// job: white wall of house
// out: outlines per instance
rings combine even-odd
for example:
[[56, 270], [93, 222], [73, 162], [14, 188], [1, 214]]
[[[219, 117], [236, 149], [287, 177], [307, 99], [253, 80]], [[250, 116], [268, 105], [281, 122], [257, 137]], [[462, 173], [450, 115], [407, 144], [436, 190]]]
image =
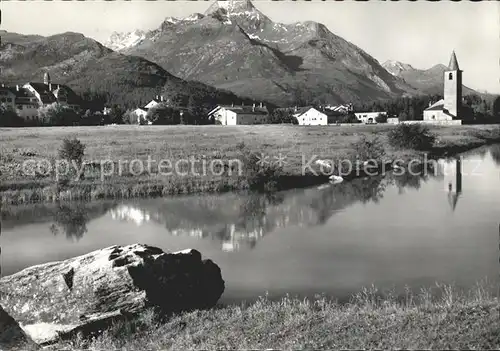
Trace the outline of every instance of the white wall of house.
[[221, 107], [214, 113], [214, 117], [216, 121], [217, 121], [222, 125], [237, 125], [237, 114], [234, 112]]
[[399, 124], [399, 118], [395, 117], [393, 118], [389, 118], [387, 119], [387, 123], [392, 124]]
[[136, 123], [139, 123], [141, 119], [145, 119], [147, 114], [147, 111], [141, 108], [138, 108], [132, 112], [137, 116], [137, 120]]
[[310, 108], [310, 109], [300, 115], [296, 114], [293, 116], [297, 118], [297, 120], [299, 125], [326, 125], [328, 124], [328, 120], [327, 115], [313, 108]]
[[372, 123], [376, 123], [376, 118], [379, 114], [386, 115], [388, 114], [385, 112], [358, 112], [360, 113], [355, 113], [355, 115], [359, 121], [360, 120], [363, 123], [367, 124]]
[[20, 104], [16, 105], [16, 110], [17, 114], [25, 120], [29, 121], [33, 121], [38, 120], [38, 105], [35, 103], [31, 104]]
[[450, 115], [445, 114], [442, 110], [424, 110], [423, 117], [424, 120], [429, 121], [449, 121], [453, 120], [452, 116]]
[[237, 112], [231, 110], [224, 107], [219, 107], [210, 112], [209, 116], [212, 116], [216, 121], [222, 125], [244, 125], [261, 124], [265, 124], [269, 122], [269, 118], [268, 115], [262, 114], [247, 113]]

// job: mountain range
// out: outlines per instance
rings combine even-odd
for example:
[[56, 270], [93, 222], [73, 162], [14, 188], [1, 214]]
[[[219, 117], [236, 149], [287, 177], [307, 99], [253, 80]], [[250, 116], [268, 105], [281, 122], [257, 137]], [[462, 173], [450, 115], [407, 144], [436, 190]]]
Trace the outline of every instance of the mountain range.
[[[408, 64], [397, 61], [390, 60], [383, 63], [382, 66], [390, 73], [397, 77], [402, 79], [423, 94], [432, 94], [430, 95], [438, 94], [443, 95], [444, 81], [443, 83], [444, 72], [449, 68], [442, 64], [438, 64], [428, 69], [417, 69]], [[471, 94], [473, 93], [478, 94], [477, 92], [470, 88], [463, 86], [463, 94]]]
[[41, 82], [45, 72], [49, 72], [54, 83], [67, 84], [77, 92], [92, 91], [107, 94], [109, 101], [130, 107], [137, 106], [146, 102], [159, 93], [184, 97], [195, 95], [205, 97], [209, 96], [217, 100], [226, 101], [239, 100], [233, 93], [222, 91], [199, 82], [189, 82], [174, 76], [158, 65], [138, 56], [128, 55], [113, 51], [96, 41], [78, 33], [68, 32], [47, 37], [35, 35], [25, 35], [0, 31], [2, 39], [0, 50], [1, 79], [3, 84], [10, 85], [23, 84], [30, 81]]
[[[131, 105], [142, 103], [158, 93], [209, 96], [219, 101], [237, 100], [239, 95], [257, 101], [271, 102], [279, 106], [294, 104], [313, 103], [334, 104], [364, 102], [421, 94], [442, 94], [444, 65], [437, 65], [427, 70], [420, 70], [396, 61], [388, 61], [383, 64], [355, 45], [332, 33], [322, 24], [311, 21], [288, 24], [274, 22], [257, 9], [250, 0], [215, 1], [204, 14], [196, 13], [184, 18], [167, 17], [157, 29], [149, 31], [136, 30], [129, 33], [113, 33], [104, 45], [81, 34], [70, 32], [47, 37], [12, 33], [1, 31], [0, 59], [2, 82], [15, 84], [30, 81], [41, 81], [44, 72], [49, 71], [53, 81], [71, 85], [76, 91], [93, 90], [107, 93], [113, 102]], [[475, 92], [464, 86], [464, 93]]]
[[145, 33], [145, 38], [139, 42], [121, 49], [123, 53], [142, 57], [156, 63], [171, 73], [184, 79], [196, 80], [259, 100], [270, 101], [281, 105], [295, 101], [315, 99], [327, 103], [336, 103], [375, 100], [417, 93], [416, 89], [386, 71], [377, 60], [353, 44], [332, 33], [322, 24], [310, 21], [292, 24], [283, 24], [274, 22], [254, 7], [250, 0], [235, 0], [234, 2], [218, 1], [212, 4], [204, 14], [194, 14], [186, 18], [168, 18], [156, 29]]

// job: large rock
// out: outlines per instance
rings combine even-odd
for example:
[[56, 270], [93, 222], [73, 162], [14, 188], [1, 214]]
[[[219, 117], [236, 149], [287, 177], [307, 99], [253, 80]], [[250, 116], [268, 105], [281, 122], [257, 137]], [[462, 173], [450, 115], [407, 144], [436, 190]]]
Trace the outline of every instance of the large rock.
[[19, 350], [34, 349], [38, 347], [25, 333], [16, 321], [0, 306], [0, 350]]
[[201, 254], [195, 250], [167, 253], [158, 248], [145, 245], [135, 244], [128, 246], [114, 246], [63, 261], [43, 264], [31, 267], [15, 274], [0, 279], [0, 303], [34, 340], [42, 344], [48, 344], [60, 337], [71, 337], [75, 332], [92, 333], [105, 327], [108, 322], [132, 316], [147, 308], [154, 307], [161, 313], [166, 314], [188, 310], [209, 308], [215, 305], [224, 290], [224, 284], [219, 267], [210, 260], [202, 260]]

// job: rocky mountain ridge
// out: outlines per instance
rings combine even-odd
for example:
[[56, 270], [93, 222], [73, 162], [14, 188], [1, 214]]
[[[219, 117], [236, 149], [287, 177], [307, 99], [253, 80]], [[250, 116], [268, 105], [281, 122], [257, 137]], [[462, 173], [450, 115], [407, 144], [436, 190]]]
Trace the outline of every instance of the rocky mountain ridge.
[[280, 105], [299, 101], [334, 103], [383, 99], [409, 94], [416, 94], [416, 90], [401, 79], [392, 75], [383, 68], [377, 60], [355, 45], [330, 32], [323, 24], [311, 21], [289, 24], [276, 23], [257, 9], [250, 0], [237, 0], [233, 1], [216, 1], [202, 14], [195, 14], [184, 19], [167, 18], [158, 28], [147, 33], [143, 40], [120, 51], [124, 53], [142, 57], [158, 64], [168, 71], [184, 79], [198, 80], [207, 84], [260, 100], [268, 99]]
[[[403, 79], [407, 83], [417, 89], [424, 94], [443, 94], [443, 88], [444, 84], [443, 80], [444, 72], [449, 68], [443, 64], [437, 64], [428, 69], [418, 69], [408, 64], [397, 61], [390, 60], [383, 63], [382, 65], [385, 69], [396, 77]], [[477, 92], [470, 88], [463, 86], [463, 94], [478, 94]]]
[[198, 82], [188, 82], [171, 74], [157, 64], [140, 57], [132, 55], [127, 55], [111, 50], [100, 43], [79, 33], [68, 32], [46, 37], [40, 36], [30, 36], [3, 31], [0, 52], [1, 82], [6, 85], [24, 84], [29, 81], [41, 82], [45, 72], [49, 72], [53, 82], [67, 85], [77, 92], [93, 91], [107, 95], [110, 104], [118, 104], [124, 107], [137, 107], [151, 100], [157, 94], [189, 96], [194, 95], [203, 97], [212, 96], [215, 102], [219, 99], [233, 100], [237, 98], [234, 94], [216, 89]]

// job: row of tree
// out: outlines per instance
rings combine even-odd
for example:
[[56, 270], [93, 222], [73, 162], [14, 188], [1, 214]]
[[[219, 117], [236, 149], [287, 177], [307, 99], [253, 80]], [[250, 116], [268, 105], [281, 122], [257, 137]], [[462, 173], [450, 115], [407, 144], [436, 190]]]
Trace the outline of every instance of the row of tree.
[[[209, 112], [218, 102], [216, 97], [212, 98], [202, 94], [195, 94], [188, 96], [174, 94], [170, 99], [149, 110], [144, 119], [135, 114], [133, 108], [125, 109], [120, 105], [114, 105], [107, 109], [106, 114], [102, 113], [109, 99], [104, 94], [88, 92], [81, 94], [81, 109], [76, 111], [66, 106], [56, 103], [38, 108], [38, 119], [27, 121], [17, 115], [16, 111], [4, 105], [0, 106], [0, 126], [6, 127], [27, 126], [99, 125], [112, 124], [161, 124], [165, 125], [184, 124], [210, 124], [215, 122], [207, 117]], [[372, 102], [354, 105], [354, 111], [360, 111], [387, 112], [388, 117], [397, 116], [401, 120], [417, 120], [422, 119], [423, 111], [432, 103], [442, 99], [441, 95], [430, 95], [428, 96], [402, 97], [393, 100]], [[500, 97], [488, 100], [474, 94], [465, 96], [462, 108], [464, 119], [478, 123], [500, 123]], [[295, 112], [294, 108], [275, 108], [268, 106], [270, 110], [269, 123], [298, 123], [293, 116]], [[325, 110], [328, 116], [328, 123], [359, 123], [353, 112], [345, 114], [334, 114]], [[381, 115], [375, 120], [379, 123], [385, 123], [387, 117]], [[248, 104], [253, 101], [243, 101]]]
[[[423, 96], [405, 97], [401, 97], [393, 100], [372, 102], [364, 104], [354, 104], [354, 111], [362, 111], [387, 112], [389, 116], [395, 116], [402, 120], [421, 120], [425, 109], [431, 104], [436, 102], [443, 98], [441, 95], [421, 95]], [[461, 114], [466, 120], [484, 123], [500, 123], [500, 97], [486, 99], [476, 94], [464, 95]]]

